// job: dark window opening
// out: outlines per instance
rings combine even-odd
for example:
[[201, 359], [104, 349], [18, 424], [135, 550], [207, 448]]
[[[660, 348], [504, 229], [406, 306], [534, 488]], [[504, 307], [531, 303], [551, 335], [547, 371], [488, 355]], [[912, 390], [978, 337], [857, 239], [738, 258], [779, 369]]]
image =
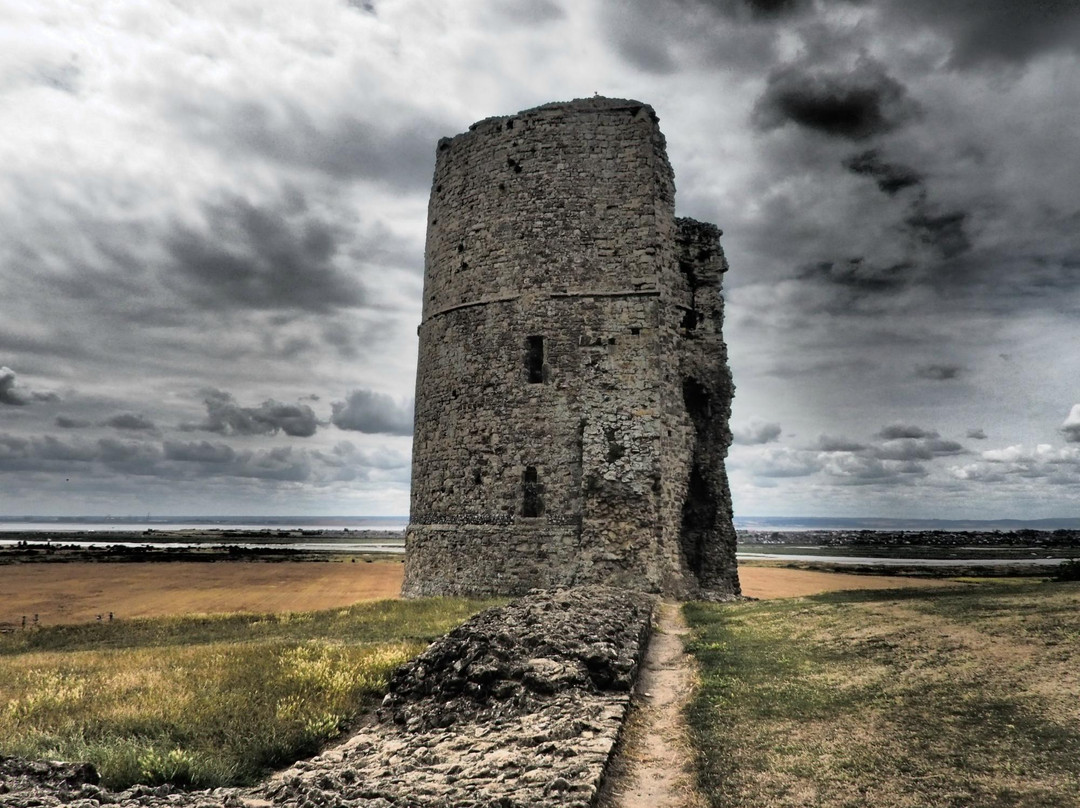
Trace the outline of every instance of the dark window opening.
[[542, 492], [536, 467], [527, 466], [523, 475], [523, 494], [522, 517], [532, 518], [541, 516], [543, 512]]
[[636, 335], [634, 336], [640, 335], [641, 329], [640, 327], [631, 327], [630, 330], [631, 335]]
[[711, 403], [709, 391], [696, 379], [689, 377], [683, 380], [683, 392], [684, 404], [692, 421], [699, 440], [703, 438], [706, 432], [712, 413]]
[[528, 380], [529, 383], [544, 383], [544, 340], [543, 336], [535, 336], [528, 336], [526, 342], [526, 365]]
[[692, 331], [696, 329], [699, 317], [697, 312], [692, 309], [688, 309], [684, 313], [680, 327], [685, 330]]
[[606, 441], [608, 445], [607, 458], [607, 463], [613, 463], [625, 456], [626, 451], [624, 446], [616, 440], [616, 430], [611, 427], [607, 427], [604, 431]]

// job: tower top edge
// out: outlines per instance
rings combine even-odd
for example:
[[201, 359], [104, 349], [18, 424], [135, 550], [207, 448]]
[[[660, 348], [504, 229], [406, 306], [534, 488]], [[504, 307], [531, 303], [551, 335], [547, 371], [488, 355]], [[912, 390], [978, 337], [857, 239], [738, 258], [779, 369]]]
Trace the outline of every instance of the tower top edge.
[[651, 105], [637, 100], [599, 96], [551, 102], [507, 115], [493, 116], [482, 119], [470, 125], [467, 131], [450, 137], [444, 137], [439, 140], [440, 145], [457, 139], [466, 137], [475, 132], [492, 129], [503, 128], [508, 121], [524, 118], [547, 117], [559, 117], [567, 115], [626, 111], [637, 117], [644, 113], [655, 125], [660, 120]]

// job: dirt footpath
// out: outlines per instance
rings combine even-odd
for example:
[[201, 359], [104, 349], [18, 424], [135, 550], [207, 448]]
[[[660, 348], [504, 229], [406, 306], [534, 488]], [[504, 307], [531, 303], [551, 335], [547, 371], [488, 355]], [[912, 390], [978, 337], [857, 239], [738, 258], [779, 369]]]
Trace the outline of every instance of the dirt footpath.
[[200, 562], [21, 564], [0, 566], [0, 624], [20, 625], [24, 614], [30, 622], [37, 613], [41, 625], [88, 622], [112, 612], [117, 619], [210, 613], [308, 611], [346, 606], [359, 601], [392, 598], [399, 596], [403, 573], [401, 557], [386, 560], [347, 562]]
[[[697, 674], [693, 661], [684, 651], [683, 638], [688, 632], [679, 604], [663, 603], [658, 624], [649, 645], [637, 689], [637, 705], [625, 729], [624, 745], [616, 761], [601, 804], [602, 808], [701, 808], [707, 802], [695, 787], [692, 756], [688, 739], [684, 708], [693, 691]], [[762, 599], [804, 596], [826, 592], [860, 589], [889, 589], [949, 585], [948, 581], [823, 572], [767, 566], [741, 566], [739, 572], [743, 595]]]

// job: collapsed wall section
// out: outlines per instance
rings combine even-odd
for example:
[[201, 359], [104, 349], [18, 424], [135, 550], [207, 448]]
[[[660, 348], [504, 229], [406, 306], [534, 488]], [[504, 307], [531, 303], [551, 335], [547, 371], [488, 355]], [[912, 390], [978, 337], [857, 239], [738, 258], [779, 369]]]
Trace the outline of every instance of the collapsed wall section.
[[[682, 403], [692, 427], [687, 486], [679, 508], [679, 530], [682, 559], [704, 594], [739, 594], [731, 495], [724, 462], [732, 437], [729, 425], [734, 388], [722, 333], [723, 317], [722, 277], [728, 268], [720, 243], [721, 230], [714, 225], [685, 218], [677, 219], [676, 247], [679, 275], [689, 299], [674, 312], [681, 317], [677, 330]], [[674, 514], [664, 514], [670, 521]]]
[[[707, 375], [708, 352], [722, 343], [716, 319], [716, 340], [688, 338], [685, 312], [709, 296], [699, 289], [715, 274], [717, 303], [723, 260], [715, 228], [704, 238], [720, 257], [716, 267], [685, 246], [687, 225], [675, 222], [673, 177], [654, 111], [640, 102], [597, 98], [544, 106], [509, 117], [483, 120], [463, 135], [439, 141], [430, 207], [417, 384], [410, 525], [406, 541], [405, 595], [515, 594], [538, 588], [598, 583], [676, 594], [697, 593], [717, 563], [709, 543], [721, 533], [703, 523], [731, 517], [725, 479], [714, 510], [694, 518], [682, 515], [691, 486], [714, 488], [722, 479], [730, 380]], [[684, 376], [702, 377], [725, 420], [721, 428], [696, 427], [684, 404]], [[738, 591], [733, 565], [726, 580], [713, 576], [724, 592]], [[691, 283], [681, 267], [697, 261], [702, 280]], [[682, 536], [684, 520], [696, 531], [689, 543]], [[696, 346], [684, 358], [682, 345]]]

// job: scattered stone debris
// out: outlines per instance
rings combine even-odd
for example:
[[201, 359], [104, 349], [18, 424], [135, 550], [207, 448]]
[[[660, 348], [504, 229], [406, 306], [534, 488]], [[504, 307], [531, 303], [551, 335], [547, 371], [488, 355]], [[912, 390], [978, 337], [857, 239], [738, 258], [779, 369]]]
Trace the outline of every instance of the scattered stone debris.
[[622, 726], [648, 639], [655, 599], [641, 593], [597, 587], [533, 593], [506, 606], [481, 613], [436, 642], [393, 674], [388, 694], [373, 720], [343, 745], [296, 765], [254, 788], [185, 792], [166, 786], [137, 786], [119, 793], [99, 788], [96, 773], [90, 765], [0, 759], [0, 807], [23, 808], [60, 806], [138, 808], [242, 808], [337, 806], [341, 808], [524, 808], [531, 805], [582, 808], [593, 805]]

